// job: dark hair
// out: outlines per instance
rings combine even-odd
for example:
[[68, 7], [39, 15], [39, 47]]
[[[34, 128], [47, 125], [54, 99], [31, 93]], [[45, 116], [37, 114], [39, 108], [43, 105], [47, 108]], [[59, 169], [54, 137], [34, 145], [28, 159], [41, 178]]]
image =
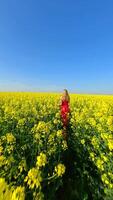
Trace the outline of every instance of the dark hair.
[[70, 97], [67, 89], [64, 89], [64, 90], [66, 93], [67, 100], [70, 101]]
[[68, 90], [66, 89], [63, 90], [68, 94]]

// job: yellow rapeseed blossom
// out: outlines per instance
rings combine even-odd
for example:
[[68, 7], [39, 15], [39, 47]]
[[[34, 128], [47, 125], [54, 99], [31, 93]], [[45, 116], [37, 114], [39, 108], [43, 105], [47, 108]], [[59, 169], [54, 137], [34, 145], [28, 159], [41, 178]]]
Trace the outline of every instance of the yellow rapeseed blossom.
[[38, 167], [42, 167], [43, 166], [44, 168], [45, 164], [46, 166], [47, 160], [46, 154], [45, 154], [41, 152], [39, 156], [37, 156], [37, 160], [36, 164]]
[[4, 178], [0, 178], [0, 195], [4, 190], [5, 192], [5, 190], [7, 187], [7, 183], [6, 183]]
[[[62, 156], [64, 152], [68, 147], [67, 142], [63, 140], [62, 129], [62, 125], [60, 113], [59, 100], [60, 95], [37, 93], [0, 93], [0, 147], [0, 174], [8, 179], [9, 186], [5, 181], [5, 179], [0, 179], [0, 200], [20, 200], [24, 200], [26, 191], [27, 191], [31, 198], [40, 200], [44, 199], [43, 188], [43, 184], [46, 189], [46, 184], [51, 187], [51, 179], [54, 185], [55, 184], [54, 180], [59, 177], [57, 181], [61, 181], [66, 168], [62, 163]], [[78, 157], [83, 155], [82, 154], [81, 144], [84, 145], [84, 152], [86, 168], [86, 173], [88, 172], [87, 163], [89, 166], [89, 159], [96, 168], [98, 173], [101, 177], [102, 181], [102, 187], [106, 192], [106, 197], [109, 191], [112, 191], [113, 187], [113, 175], [112, 171], [113, 167], [112, 159], [113, 153], [113, 96], [87, 95], [78, 95], [70, 94], [70, 105], [71, 111], [69, 125], [69, 129], [67, 129], [67, 138], [69, 142], [69, 148], [75, 148], [74, 151], [79, 153]], [[36, 153], [42, 151], [37, 157]], [[23, 184], [23, 180], [26, 173], [25, 181]], [[21, 184], [21, 185], [16, 188], [15, 185]], [[32, 167], [28, 171], [27, 167]], [[34, 165], [35, 159], [36, 160], [35, 167]], [[59, 163], [56, 167], [55, 163]], [[22, 186], [25, 185], [25, 188]], [[49, 193], [48, 198], [49, 200]]]
[[9, 187], [4, 178], [0, 178], [0, 200], [5, 200], [9, 199], [7, 200], [12, 200], [12, 191], [13, 190], [9, 189]]
[[25, 200], [25, 188], [20, 186], [19, 186], [13, 191], [11, 200]]
[[111, 152], [113, 149], [113, 139], [108, 139], [108, 147]]
[[99, 158], [98, 158], [96, 162], [96, 164], [99, 170], [103, 171], [104, 169], [104, 165], [103, 167], [104, 161]]
[[37, 168], [34, 168], [30, 169], [27, 176], [24, 181], [27, 182], [28, 185], [30, 189], [32, 189], [36, 187], [37, 188], [41, 188], [41, 183], [43, 179], [42, 178], [41, 173]]
[[109, 116], [107, 122], [108, 126], [109, 126], [113, 125], [113, 116]]
[[108, 159], [105, 155], [101, 154], [101, 157], [105, 163], [106, 161], [107, 163]]
[[56, 113], [55, 117], [58, 118], [60, 118], [60, 113]]
[[81, 144], [85, 145], [83, 144], [85, 144], [85, 140], [83, 138], [81, 141]]
[[6, 135], [7, 143], [12, 144], [10, 143], [15, 143], [16, 140], [13, 134], [11, 133], [7, 133]]
[[108, 137], [106, 133], [101, 133], [101, 136], [103, 140], [107, 139], [107, 137]]
[[57, 137], [60, 137], [58, 138], [62, 137], [62, 130], [58, 130], [57, 133]]
[[4, 155], [0, 155], [0, 167], [2, 167], [6, 162], [6, 157]]
[[4, 146], [0, 145], [0, 156], [3, 152], [3, 147]]
[[101, 178], [103, 183], [107, 185], [109, 188], [113, 188], [113, 184], [111, 184], [108, 177], [106, 173], [105, 173], [103, 174], [102, 174]]
[[62, 143], [62, 147], [64, 151], [68, 149], [68, 146], [66, 141], [63, 141]]
[[47, 132], [49, 131], [48, 126], [44, 121], [40, 121], [38, 124], [36, 129], [37, 131], [38, 133], [38, 131]]
[[96, 136], [93, 136], [91, 142], [91, 143], [95, 148], [99, 148], [98, 140]]
[[55, 118], [53, 122], [55, 123], [53, 124], [58, 124], [58, 120], [56, 119]]
[[92, 151], [90, 154], [90, 157], [93, 162], [95, 159], [95, 155]]
[[55, 172], [56, 172], [58, 177], [62, 177], [65, 172], [66, 168], [65, 165], [60, 163], [61, 164], [58, 164], [55, 168]]

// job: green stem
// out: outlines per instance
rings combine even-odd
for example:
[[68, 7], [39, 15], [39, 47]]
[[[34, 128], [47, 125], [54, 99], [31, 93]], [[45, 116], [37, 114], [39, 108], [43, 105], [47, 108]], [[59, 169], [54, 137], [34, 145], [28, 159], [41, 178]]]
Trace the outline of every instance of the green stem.
[[53, 176], [43, 179], [45, 181], [46, 180], [50, 180], [58, 176], [56, 175], [58, 174], [54, 174]]

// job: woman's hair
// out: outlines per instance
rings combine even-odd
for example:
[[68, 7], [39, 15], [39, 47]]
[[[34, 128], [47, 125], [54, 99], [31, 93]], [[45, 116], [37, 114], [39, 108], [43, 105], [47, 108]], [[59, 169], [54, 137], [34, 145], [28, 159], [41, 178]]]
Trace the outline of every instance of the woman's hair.
[[64, 89], [65, 95], [65, 99], [68, 101], [70, 101], [70, 97], [67, 89]]

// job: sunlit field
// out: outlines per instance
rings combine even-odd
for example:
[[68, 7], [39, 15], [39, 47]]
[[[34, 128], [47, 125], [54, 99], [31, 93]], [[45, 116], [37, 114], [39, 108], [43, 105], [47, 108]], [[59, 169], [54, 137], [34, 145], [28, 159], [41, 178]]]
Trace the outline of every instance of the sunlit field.
[[67, 141], [64, 139], [62, 133], [62, 124], [60, 118], [59, 102], [60, 94], [51, 93], [9, 93], [0, 93], [0, 200], [48, 200], [66, 199], [69, 200], [88, 200], [92, 199], [97, 200], [113, 200], [113, 96], [87, 95], [78, 95], [72, 94], [70, 95], [71, 99], [70, 106], [71, 110], [69, 127], [67, 131], [68, 137]]

